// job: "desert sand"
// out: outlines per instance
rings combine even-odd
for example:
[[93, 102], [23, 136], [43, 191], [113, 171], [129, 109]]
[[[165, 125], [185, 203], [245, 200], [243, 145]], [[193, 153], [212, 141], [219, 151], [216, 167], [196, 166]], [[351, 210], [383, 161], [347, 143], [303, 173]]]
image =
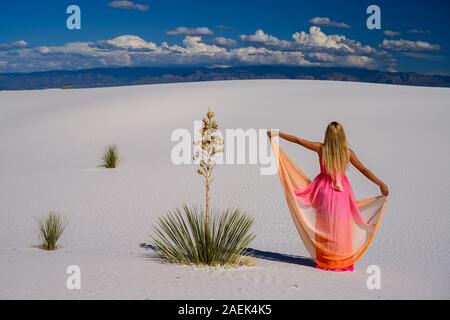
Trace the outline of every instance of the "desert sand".
[[[95, 89], [0, 92], [0, 299], [418, 299], [450, 299], [450, 193], [449, 147], [450, 89], [335, 82], [280, 80], [260, 80], [174, 84]], [[200, 120], [209, 107], [217, 112], [217, 119], [222, 128], [275, 128], [312, 140], [321, 141], [328, 121], [336, 120], [343, 123], [351, 146], [363, 163], [389, 185], [390, 193], [386, 214], [374, 242], [366, 255], [358, 262], [354, 273], [332, 273], [312, 268], [305, 249], [294, 226], [277, 176], [261, 176], [259, 165], [222, 165], [217, 167], [212, 192], [213, 206], [217, 208], [239, 207], [255, 217], [256, 238], [252, 245], [257, 254], [256, 266], [237, 269], [211, 269], [165, 264], [155, 259], [153, 251], [145, 245], [159, 216], [185, 203], [203, 204], [203, 184], [193, 165], [173, 165], [170, 155], [174, 144], [170, 138], [174, 129], [183, 128], [193, 131], [193, 120]], [[51, 210], [62, 212], [70, 221], [60, 241], [61, 248], [53, 253], [37, 249], [36, 225], [33, 217], [47, 214]], [[312, 179], [319, 171], [318, 157], [300, 147], [283, 142], [282, 146]], [[347, 174], [358, 199], [379, 195], [379, 189], [351, 167]], [[98, 167], [104, 146], [117, 143], [123, 161], [118, 169], [112, 171]], [[77, 264], [81, 269], [81, 290], [69, 290], [66, 286], [66, 267]], [[369, 290], [366, 285], [369, 265], [378, 265], [381, 271], [381, 290]]]

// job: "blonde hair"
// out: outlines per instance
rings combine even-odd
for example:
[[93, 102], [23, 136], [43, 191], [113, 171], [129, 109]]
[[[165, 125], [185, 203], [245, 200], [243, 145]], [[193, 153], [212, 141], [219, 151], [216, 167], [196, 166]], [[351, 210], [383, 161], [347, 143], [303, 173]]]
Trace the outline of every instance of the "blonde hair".
[[324, 142], [321, 153], [322, 158], [327, 175], [333, 176], [337, 173], [343, 175], [345, 171], [350, 160], [350, 151], [343, 126], [337, 122], [331, 122], [328, 126], [326, 130]]

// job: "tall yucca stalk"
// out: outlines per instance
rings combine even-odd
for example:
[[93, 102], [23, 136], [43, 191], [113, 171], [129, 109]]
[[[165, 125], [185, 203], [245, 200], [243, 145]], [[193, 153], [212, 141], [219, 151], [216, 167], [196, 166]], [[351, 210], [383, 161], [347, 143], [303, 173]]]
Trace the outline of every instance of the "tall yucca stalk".
[[210, 189], [213, 179], [213, 171], [216, 165], [216, 155], [223, 152], [223, 139], [219, 132], [219, 127], [215, 119], [215, 112], [209, 111], [203, 119], [203, 125], [200, 131], [201, 135], [201, 141], [194, 141], [194, 144], [200, 146], [201, 150], [195, 153], [194, 160], [200, 159], [200, 168], [198, 169], [198, 173], [203, 176], [205, 187], [205, 217], [204, 226], [206, 235], [209, 234], [208, 231], [211, 199], [210, 194]]

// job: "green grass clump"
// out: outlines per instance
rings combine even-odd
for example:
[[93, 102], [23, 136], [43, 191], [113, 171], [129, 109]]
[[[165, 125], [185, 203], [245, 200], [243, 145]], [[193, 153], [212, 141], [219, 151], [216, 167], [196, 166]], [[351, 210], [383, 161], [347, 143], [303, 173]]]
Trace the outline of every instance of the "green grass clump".
[[54, 212], [50, 212], [46, 217], [42, 218], [35, 218], [38, 225], [38, 236], [41, 242], [41, 248], [43, 249], [52, 251], [57, 249], [58, 245], [57, 246], [58, 241], [65, 229], [68, 221], [59, 214]]
[[118, 165], [120, 161], [120, 159], [117, 145], [110, 145], [106, 147], [102, 157], [103, 166], [106, 168], [111, 169], [117, 168]]

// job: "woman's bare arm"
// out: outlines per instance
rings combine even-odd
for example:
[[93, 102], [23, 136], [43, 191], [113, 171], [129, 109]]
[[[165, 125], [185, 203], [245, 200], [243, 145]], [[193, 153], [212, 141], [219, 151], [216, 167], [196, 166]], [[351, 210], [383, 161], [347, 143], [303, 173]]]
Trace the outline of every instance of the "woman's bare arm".
[[[322, 144], [318, 142], [313, 142], [303, 139], [297, 137], [280, 131], [279, 134], [280, 137], [290, 142], [298, 144], [308, 149], [316, 152], [319, 153], [321, 148]], [[269, 136], [271, 136], [271, 132], [268, 132]]]
[[353, 150], [350, 150], [350, 154], [351, 154], [350, 158], [350, 162], [365, 176], [371, 181], [380, 187], [380, 191], [384, 196], [388, 196], [389, 192], [388, 187], [367, 168], [362, 164], [362, 163], [357, 157]]

